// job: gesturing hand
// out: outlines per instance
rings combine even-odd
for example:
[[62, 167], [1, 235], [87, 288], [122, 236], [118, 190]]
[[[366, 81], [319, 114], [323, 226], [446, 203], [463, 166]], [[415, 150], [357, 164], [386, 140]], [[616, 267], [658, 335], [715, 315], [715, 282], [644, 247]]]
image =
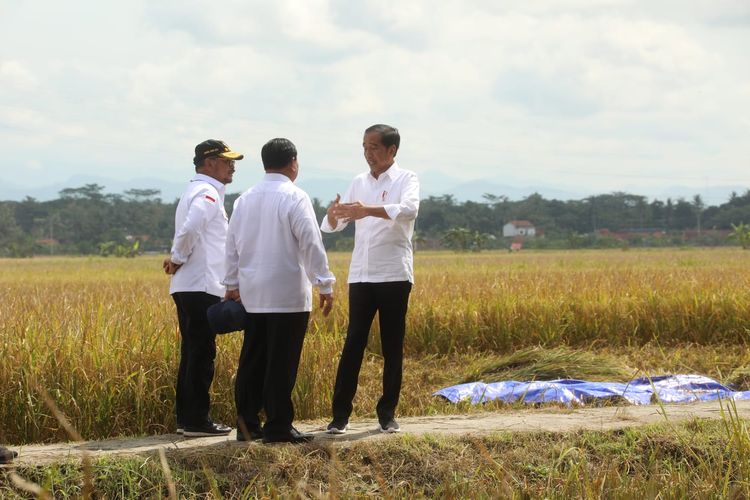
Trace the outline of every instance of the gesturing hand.
[[339, 203], [333, 211], [335, 216], [339, 219], [354, 220], [362, 219], [368, 215], [366, 206], [359, 201], [342, 204]]
[[329, 225], [333, 228], [337, 227], [338, 222], [338, 218], [335, 216], [335, 212], [338, 208], [341, 196], [338, 192], [334, 201], [332, 201], [327, 210], [327, 216]]

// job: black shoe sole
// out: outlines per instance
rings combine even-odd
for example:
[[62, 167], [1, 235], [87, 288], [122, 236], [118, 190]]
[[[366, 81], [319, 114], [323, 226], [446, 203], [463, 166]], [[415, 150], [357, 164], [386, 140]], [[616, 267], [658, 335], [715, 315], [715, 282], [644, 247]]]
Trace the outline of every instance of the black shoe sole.
[[220, 432], [213, 432], [191, 431], [185, 431], [183, 435], [186, 437], [205, 437], [220, 436], [224, 436], [228, 435], [232, 431]]
[[285, 443], [298, 444], [308, 443], [314, 440], [314, 435], [310, 434], [306, 434], [304, 435], [295, 435], [275, 437], [263, 437], [263, 444], [281, 443]]
[[281, 439], [277, 440], [273, 439], [264, 439], [262, 440], [263, 444], [302, 444], [312, 442], [314, 438], [301, 438]]
[[231, 428], [226, 430], [222, 430], [210, 429], [211, 430], [203, 429], [192, 429], [186, 428], [182, 434], [186, 437], [200, 437], [223, 436], [228, 435], [232, 430]]

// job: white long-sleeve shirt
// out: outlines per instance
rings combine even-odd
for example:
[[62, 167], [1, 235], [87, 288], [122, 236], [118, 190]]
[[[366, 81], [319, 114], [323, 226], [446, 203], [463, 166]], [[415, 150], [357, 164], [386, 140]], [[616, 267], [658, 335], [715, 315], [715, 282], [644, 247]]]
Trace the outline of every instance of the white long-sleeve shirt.
[[228, 290], [239, 289], [241, 300], [248, 313], [301, 312], [312, 310], [312, 295], [311, 284], [319, 288], [320, 293], [331, 293], [335, 279], [328, 266], [328, 262], [312, 204], [308, 195], [283, 174], [267, 173], [262, 181], [244, 193], [236, 200], [228, 231], [226, 250], [226, 275], [224, 282]]
[[224, 203], [225, 185], [214, 178], [201, 174], [196, 174], [190, 182], [178, 204], [175, 215], [175, 232], [171, 254], [172, 263], [183, 264], [171, 278], [170, 293], [199, 291], [220, 297], [224, 297], [225, 289], [221, 282], [224, 272], [224, 261], [225, 245], [228, 223]]
[[[348, 276], [348, 283], [408, 281], [414, 283], [412, 238], [419, 205], [419, 182], [416, 173], [400, 168], [395, 162], [376, 179], [368, 172], [358, 175], [340, 200], [341, 204], [359, 201], [366, 205], [383, 206], [390, 219], [369, 216], [355, 221], [355, 243]], [[325, 232], [342, 231], [349, 224], [340, 220], [335, 228], [331, 226], [325, 216], [320, 228]]]

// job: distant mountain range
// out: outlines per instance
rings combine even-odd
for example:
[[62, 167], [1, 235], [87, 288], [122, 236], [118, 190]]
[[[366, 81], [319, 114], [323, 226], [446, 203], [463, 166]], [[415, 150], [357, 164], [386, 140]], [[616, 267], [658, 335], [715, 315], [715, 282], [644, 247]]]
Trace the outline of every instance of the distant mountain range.
[[[450, 194], [458, 201], [483, 201], [483, 195], [487, 193], [498, 196], [506, 196], [511, 200], [520, 200], [536, 192], [548, 199], [571, 200], [604, 193], [592, 191], [586, 187], [561, 189], [550, 184], [524, 185], [520, 183], [502, 183], [494, 179], [481, 179], [466, 181], [438, 172], [427, 172], [420, 175], [422, 198]], [[79, 187], [94, 183], [104, 186], [106, 193], [121, 193], [130, 189], [160, 189], [162, 201], [170, 201], [180, 197], [186, 182], [166, 181], [154, 178], [135, 178], [126, 181], [97, 176], [76, 175], [63, 182], [30, 186], [21, 186], [7, 179], [0, 179], [3, 185], [1, 200], [21, 200], [28, 196], [41, 201], [56, 199], [62, 189]], [[649, 189], [621, 187], [621, 191], [662, 200], [682, 198], [690, 199], [696, 194], [700, 194], [707, 205], [718, 205], [727, 201], [732, 191], [743, 194], [750, 186], [713, 186], [707, 189], [701, 189], [675, 185]], [[334, 171], [317, 174], [313, 171], [307, 176], [304, 171], [297, 184], [312, 197], [317, 198], [325, 204], [339, 192], [343, 194], [351, 181], [351, 177], [344, 177]], [[230, 193], [243, 191], [258, 179], [243, 185], [236, 182], [227, 187]]]

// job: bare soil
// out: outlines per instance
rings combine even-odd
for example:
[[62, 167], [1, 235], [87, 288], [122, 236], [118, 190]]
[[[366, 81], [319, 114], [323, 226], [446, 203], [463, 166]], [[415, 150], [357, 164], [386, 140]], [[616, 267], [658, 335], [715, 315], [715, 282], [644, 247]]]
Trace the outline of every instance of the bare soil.
[[[402, 434], [421, 435], [478, 435], [499, 432], [521, 432], [544, 431], [561, 433], [579, 430], [603, 431], [651, 424], [699, 419], [721, 419], [730, 412], [742, 418], [750, 418], [750, 401], [725, 402], [713, 401], [689, 404], [605, 407], [568, 409], [543, 407], [467, 415], [453, 415], [399, 418]], [[241, 446], [262, 446], [261, 442], [237, 443], [234, 431], [227, 436], [199, 438], [185, 438], [177, 434], [169, 434], [135, 438], [121, 438], [95, 441], [15, 446], [8, 447], [20, 453], [13, 465], [38, 465], [61, 461], [79, 460], [86, 454], [92, 457], [150, 454], [161, 448], [168, 450]], [[350, 443], [364, 440], [387, 439], [393, 435], [380, 434], [376, 420], [357, 420], [350, 422], [350, 430], [344, 435], [335, 436], [324, 433], [327, 422], [320, 421], [299, 422], [295, 424], [299, 430], [315, 433], [315, 441], [321, 444], [337, 444], [345, 446]]]

